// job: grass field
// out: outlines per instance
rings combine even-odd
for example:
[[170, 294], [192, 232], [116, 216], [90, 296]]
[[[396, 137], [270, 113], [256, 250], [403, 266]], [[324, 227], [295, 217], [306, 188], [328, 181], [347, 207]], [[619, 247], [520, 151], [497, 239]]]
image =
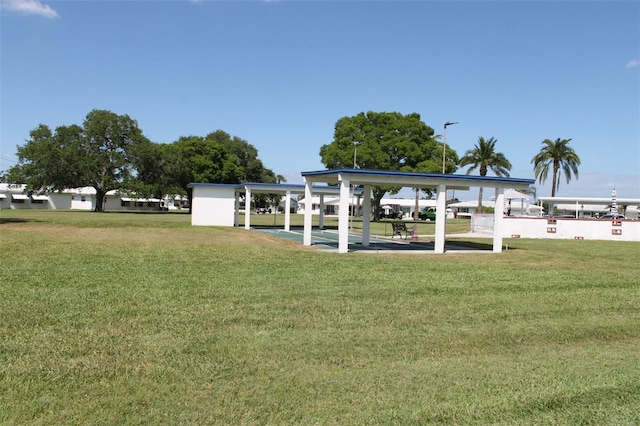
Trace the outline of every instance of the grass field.
[[189, 215], [4, 210], [0, 212], [0, 424], [281, 424], [360, 425], [383, 424], [488, 424], [509, 425], [640, 424], [640, 244], [598, 241], [507, 240], [510, 250], [500, 254], [374, 255], [324, 253], [291, 241], [244, 229], [191, 227]]

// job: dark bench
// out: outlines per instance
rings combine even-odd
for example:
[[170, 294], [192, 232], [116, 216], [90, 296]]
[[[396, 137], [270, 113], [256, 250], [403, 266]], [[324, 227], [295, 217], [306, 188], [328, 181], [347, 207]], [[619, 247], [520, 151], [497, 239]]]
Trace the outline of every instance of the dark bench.
[[[392, 222], [392, 226], [393, 230], [392, 239], [395, 235], [399, 235], [401, 239], [402, 238], [406, 239], [409, 233], [405, 222]], [[403, 234], [404, 232], [404, 236], [403, 238]]]

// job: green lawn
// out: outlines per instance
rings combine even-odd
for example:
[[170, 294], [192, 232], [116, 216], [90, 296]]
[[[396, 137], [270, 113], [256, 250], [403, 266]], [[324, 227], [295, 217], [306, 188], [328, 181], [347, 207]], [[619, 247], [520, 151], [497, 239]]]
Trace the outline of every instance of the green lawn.
[[245, 229], [191, 227], [189, 215], [1, 210], [0, 215], [0, 424], [281, 424], [360, 425], [383, 424], [560, 424], [640, 424], [640, 243], [507, 239], [510, 249], [502, 254], [378, 255], [324, 253], [285, 239]]

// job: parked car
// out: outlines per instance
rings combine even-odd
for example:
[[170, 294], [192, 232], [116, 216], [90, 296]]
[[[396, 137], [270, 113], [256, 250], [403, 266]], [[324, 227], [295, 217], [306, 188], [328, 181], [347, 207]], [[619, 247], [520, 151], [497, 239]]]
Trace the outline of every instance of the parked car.
[[402, 219], [403, 217], [403, 212], [401, 211], [396, 212], [392, 210], [389, 210], [388, 213], [385, 213], [385, 210], [380, 210], [379, 215], [380, 218], [398, 219]]
[[436, 208], [434, 207], [426, 207], [419, 211], [419, 219], [424, 220], [435, 220], [436, 218]]
[[610, 220], [617, 219], [625, 219], [625, 216], [618, 214], [606, 214], [604, 215], [599, 217], [598, 219]]

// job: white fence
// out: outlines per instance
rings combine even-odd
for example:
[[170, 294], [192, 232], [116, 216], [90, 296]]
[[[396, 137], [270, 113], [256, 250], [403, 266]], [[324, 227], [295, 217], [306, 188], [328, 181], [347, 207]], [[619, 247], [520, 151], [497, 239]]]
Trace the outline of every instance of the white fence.
[[[562, 218], [503, 217], [503, 238], [574, 239], [603, 240], [634, 241], [640, 242], [640, 220], [610, 220]], [[474, 215], [472, 217], [472, 232], [483, 236], [493, 231], [493, 215]]]
[[487, 234], [491, 235], [493, 233], [494, 225], [494, 214], [471, 214], [471, 233]]

